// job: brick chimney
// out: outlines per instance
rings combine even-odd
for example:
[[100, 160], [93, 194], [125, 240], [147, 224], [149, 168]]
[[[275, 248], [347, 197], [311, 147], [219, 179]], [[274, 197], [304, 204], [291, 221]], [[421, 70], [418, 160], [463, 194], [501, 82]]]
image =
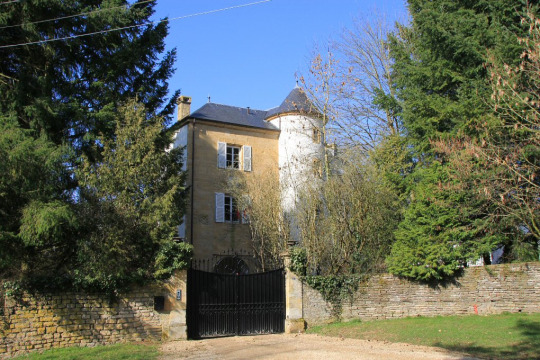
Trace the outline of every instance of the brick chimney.
[[178, 116], [177, 120], [179, 121], [190, 115], [190, 113], [191, 97], [187, 96], [179, 96], [177, 100], [178, 110]]

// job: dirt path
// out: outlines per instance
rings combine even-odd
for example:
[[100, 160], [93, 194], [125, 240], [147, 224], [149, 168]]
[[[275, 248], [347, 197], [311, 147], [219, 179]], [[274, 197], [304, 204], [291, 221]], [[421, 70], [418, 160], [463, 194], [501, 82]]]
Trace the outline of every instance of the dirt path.
[[233, 337], [209, 339], [196, 341], [176, 341], [163, 344], [161, 360], [189, 359], [194, 360], [233, 360], [273, 359], [286, 360], [347, 360], [351, 359], [366, 360], [394, 359], [401, 360], [431, 359], [457, 360], [474, 359], [457, 354], [446, 352], [440, 349], [406, 344], [350, 339], [335, 338], [309, 334], [296, 334], [292, 335], [280, 334], [272, 335]]

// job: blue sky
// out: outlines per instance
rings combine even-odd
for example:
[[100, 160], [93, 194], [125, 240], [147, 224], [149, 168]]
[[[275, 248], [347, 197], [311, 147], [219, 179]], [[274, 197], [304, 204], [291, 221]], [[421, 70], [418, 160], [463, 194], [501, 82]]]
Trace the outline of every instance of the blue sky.
[[[315, 44], [327, 44], [330, 38], [338, 36], [344, 27], [350, 27], [355, 17], [368, 16], [375, 11], [384, 13], [389, 20], [406, 18], [405, 0], [272, 0], [267, 2], [210, 14], [191, 17], [170, 22], [170, 33], [166, 40], [167, 48], [177, 48], [176, 72], [170, 81], [170, 90], [181, 89], [182, 94], [192, 96], [192, 111], [207, 103], [209, 94], [212, 102], [264, 110], [279, 105], [295, 85], [295, 72], [305, 72]], [[167, 17], [173, 18], [250, 3], [258, 0], [157, 0], [155, 19]]]

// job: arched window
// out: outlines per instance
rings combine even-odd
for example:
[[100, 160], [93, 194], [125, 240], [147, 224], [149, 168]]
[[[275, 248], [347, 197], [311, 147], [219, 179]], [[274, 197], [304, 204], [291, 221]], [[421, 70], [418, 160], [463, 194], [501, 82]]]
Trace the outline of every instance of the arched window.
[[244, 275], [249, 273], [249, 268], [247, 264], [240, 258], [235, 256], [227, 257], [222, 259], [216, 264], [214, 268], [214, 272], [222, 274]]

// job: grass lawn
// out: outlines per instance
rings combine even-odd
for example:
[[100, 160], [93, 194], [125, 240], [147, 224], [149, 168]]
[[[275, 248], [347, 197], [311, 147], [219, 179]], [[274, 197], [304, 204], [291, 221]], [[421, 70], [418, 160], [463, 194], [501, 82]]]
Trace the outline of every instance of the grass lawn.
[[118, 360], [123, 359], [128, 360], [150, 360], [157, 359], [159, 353], [156, 344], [120, 344], [113, 345], [90, 347], [74, 347], [46, 350], [41, 354], [35, 353], [18, 357], [16, 359], [55, 360], [93, 360], [97, 359], [102, 360]]
[[331, 336], [340, 336], [352, 338], [389, 341], [440, 347], [449, 350], [471, 354], [476, 357], [488, 359], [514, 359], [518, 360], [533, 359], [540, 359], [540, 313], [538, 314], [509, 314], [481, 316], [415, 317], [401, 319], [383, 320], [365, 322], [355, 321], [343, 323], [336, 323], [310, 328], [307, 332]]

